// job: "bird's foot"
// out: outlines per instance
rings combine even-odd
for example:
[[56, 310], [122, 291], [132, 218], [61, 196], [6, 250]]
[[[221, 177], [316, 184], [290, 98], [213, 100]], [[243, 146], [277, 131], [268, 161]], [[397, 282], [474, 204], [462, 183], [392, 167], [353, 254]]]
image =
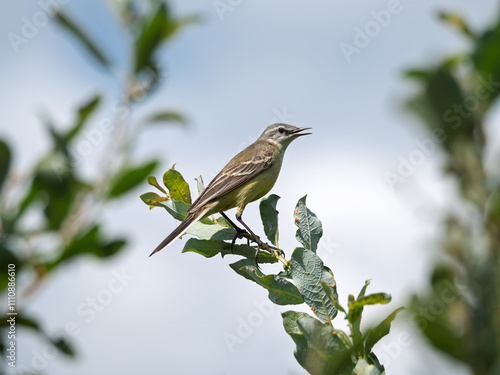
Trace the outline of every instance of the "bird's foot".
[[254, 258], [258, 269], [260, 269], [259, 265], [258, 264], [258, 256], [261, 249], [262, 248], [266, 250], [268, 252], [273, 255], [276, 253], [281, 256], [285, 256], [284, 251], [273, 245], [266, 243], [265, 243], [257, 236], [254, 238], [258, 245], [256, 253]]
[[234, 230], [235, 228], [236, 233], [231, 243], [231, 247], [230, 247], [232, 255], [234, 252], [233, 250], [236, 240], [242, 236], [246, 238], [248, 246], [250, 246], [250, 239], [251, 235], [249, 234], [247, 230], [239, 228], [240, 227], [235, 226]]

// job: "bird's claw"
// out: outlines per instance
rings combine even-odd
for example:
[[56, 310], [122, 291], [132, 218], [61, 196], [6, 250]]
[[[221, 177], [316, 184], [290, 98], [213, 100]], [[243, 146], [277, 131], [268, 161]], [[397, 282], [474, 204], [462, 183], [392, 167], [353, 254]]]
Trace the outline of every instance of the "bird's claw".
[[[284, 251], [274, 246], [264, 242], [257, 236], [251, 236], [257, 244], [257, 249], [254, 258], [257, 268], [257, 269], [261, 270], [259, 266], [258, 261], [259, 252], [263, 249], [270, 253], [272, 256], [276, 253], [281, 256], [284, 256]], [[239, 228], [240, 227], [235, 226], [236, 233], [232, 240], [230, 248], [232, 254], [234, 254], [234, 246], [237, 239], [243, 235], [247, 240], [247, 245], [250, 246], [250, 238], [251, 234], [247, 230]]]
[[259, 252], [262, 248], [264, 249], [272, 255], [276, 253], [280, 256], [284, 257], [285, 255], [284, 251], [275, 246], [262, 242], [257, 236], [256, 241], [258, 245], [256, 253], [254, 258], [257, 267], [260, 271], [260, 268], [258, 262], [258, 258]]
[[241, 235], [246, 235], [245, 238], [247, 239], [247, 243], [249, 247], [250, 245], [250, 240], [248, 236], [250, 236], [250, 234], [244, 229], [240, 229], [242, 228], [235, 227], [234, 229], [236, 230], [236, 234], [232, 240], [230, 249], [232, 254], [234, 254], [234, 253], [233, 249], [236, 241]]

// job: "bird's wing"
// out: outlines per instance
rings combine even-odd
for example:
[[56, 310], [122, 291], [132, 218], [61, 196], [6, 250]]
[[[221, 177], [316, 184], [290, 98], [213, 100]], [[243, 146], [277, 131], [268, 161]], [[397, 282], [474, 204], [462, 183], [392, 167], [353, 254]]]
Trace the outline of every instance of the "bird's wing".
[[[261, 143], [257, 141], [234, 157], [209, 184], [191, 206], [189, 212], [194, 212], [207, 203], [211, 202], [241, 186], [260, 173], [268, 169], [272, 166], [275, 153], [279, 151], [274, 145], [267, 143]], [[252, 155], [251, 159], [246, 155]]]

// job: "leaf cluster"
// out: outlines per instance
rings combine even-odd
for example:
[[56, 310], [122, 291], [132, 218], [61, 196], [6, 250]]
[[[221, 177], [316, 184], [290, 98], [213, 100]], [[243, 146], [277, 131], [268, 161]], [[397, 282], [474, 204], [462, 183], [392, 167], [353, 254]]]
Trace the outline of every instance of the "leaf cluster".
[[406, 107], [419, 117], [421, 124], [435, 140], [434, 147], [444, 158], [444, 171], [451, 180], [455, 182], [459, 192], [454, 204], [456, 209], [447, 213], [444, 221], [441, 248], [442, 255], [433, 267], [428, 288], [412, 296], [410, 305], [412, 318], [424, 336], [433, 347], [450, 357], [469, 366], [472, 372], [479, 375], [499, 373], [500, 367], [500, 283], [500, 171], [497, 157], [489, 164], [487, 155], [498, 155], [498, 143], [488, 136], [488, 118], [498, 102], [500, 91], [500, 17], [483, 31], [473, 30], [461, 15], [451, 12], [441, 12], [440, 19], [460, 32], [469, 44], [468, 50], [447, 58], [434, 66], [414, 69], [407, 72], [407, 76], [418, 83], [419, 92], [407, 101]]
[[[146, 124], [186, 124], [183, 114], [168, 108], [158, 108], [133, 123], [133, 113], [158, 86], [162, 79], [158, 51], [184, 27], [198, 19], [192, 16], [181, 18], [174, 16], [167, 4], [156, 0], [141, 1], [127, 0], [113, 3], [113, 8], [122, 27], [123, 37], [130, 45], [130, 61], [123, 64], [131, 68], [123, 76], [115, 77], [118, 64], [100, 45], [98, 37], [89, 30], [81, 26], [78, 17], [68, 14], [62, 6], [52, 19], [63, 34], [71, 39], [103, 73], [116, 80], [122, 91], [118, 100], [112, 92], [92, 95], [74, 110], [73, 120], [68, 124], [56, 124], [47, 116], [42, 119], [51, 143], [49, 150], [29, 170], [22, 173], [13, 170], [14, 151], [7, 140], [0, 139], [0, 292], [6, 289], [8, 281], [7, 273], [9, 264], [16, 265], [18, 296], [25, 296], [35, 292], [41, 283], [54, 272], [74, 260], [85, 257], [104, 260], [123, 251], [127, 243], [125, 237], [108, 235], [101, 221], [101, 214], [113, 202], [129, 193], [146, 179], [158, 165], [158, 160], [151, 159], [140, 162], [131, 162], [134, 143]], [[29, 316], [20, 306], [25, 306], [24, 301], [18, 301], [18, 327], [31, 329], [67, 356], [73, 356], [75, 352], [64, 338], [51, 336], [35, 316]], [[105, 103], [112, 99], [114, 103], [111, 117], [101, 119], [98, 126], [95, 120]], [[94, 176], [83, 175], [83, 166], [92, 163], [101, 153]], [[3, 353], [7, 342], [6, 327], [3, 323], [0, 327], [0, 349]], [[40, 219], [34, 225], [28, 224], [34, 216]]]
[[[391, 323], [401, 309], [397, 309], [378, 325], [363, 334], [361, 330], [361, 318], [365, 306], [390, 303], [391, 297], [384, 293], [365, 295], [369, 282], [366, 283], [357, 297], [349, 296], [347, 309], [343, 308], [338, 301], [337, 286], [332, 270], [326, 267], [316, 251], [323, 232], [322, 224], [315, 214], [307, 206], [305, 195], [298, 202], [294, 210], [294, 222], [297, 227], [296, 238], [302, 247], [295, 248], [289, 261], [277, 254], [272, 255], [266, 252], [259, 252], [258, 263], [274, 263], [280, 260], [285, 269], [277, 274], [265, 274], [253, 260], [256, 249], [250, 245], [252, 238], [242, 235], [248, 243], [234, 245], [233, 254], [243, 258], [229, 265], [236, 273], [266, 289], [269, 299], [274, 303], [281, 306], [306, 304], [314, 315], [293, 311], [287, 311], [282, 314], [285, 331], [289, 334], [296, 344], [295, 358], [310, 374], [355, 374], [360, 373], [381, 374], [384, 370], [372, 350], [375, 344], [383, 337], [389, 333]], [[223, 217], [212, 217], [198, 223], [186, 232], [194, 237], [185, 242], [183, 252], [194, 252], [209, 258], [219, 254], [223, 257], [231, 253], [231, 241], [237, 233]], [[191, 203], [191, 196], [189, 186], [179, 172], [172, 168], [163, 175], [163, 188], [154, 177], [148, 177], [148, 183], [157, 188], [161, 195], [151, 192], [141, 195], [142, 201], [151, 208], [162, 207], [175, 219], [180, 221], [184, 218]], [[279, 232], [277, 203], [280, 197], [273, 194], [261, 200], [259, 207], [265, 235], [273, 245], [278, 245]], [[340, 310], [349, 322], [350, 334], [334, 328], [333, 321]], [[201, 175], [197, 180], [198, 191], [204, 190]]]

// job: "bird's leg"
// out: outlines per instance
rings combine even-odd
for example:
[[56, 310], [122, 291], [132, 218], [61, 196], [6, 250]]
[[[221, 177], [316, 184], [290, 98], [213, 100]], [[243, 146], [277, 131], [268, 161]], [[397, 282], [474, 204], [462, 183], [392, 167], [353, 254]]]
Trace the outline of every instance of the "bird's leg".
[[254, 239], [255, 241], [258, 245], [257, 251], [255, 257], [255, 261], [258, 267], [258, 265], [257, 260], [260, 248], [262, 247], [268, 251], [269, 253], [273, 254], [277, 251], [280, 255], [283, 255], [283, 251], [280, 249], [274, 246], [267, 243], [264, 243], [254, 232], [253, 234], [252, 230], [243, 222], [241, 213], [239, 209], [236, 214], [236, 216], [237, 220], [241, 223]]
[[[236, 234], [233, 239], [231, 243], [231, 247], [230, 248], [232, 253], [234, 254], [233, 249], [236, 239], [242, 234], [250, 234], [244, 229], [242, 229], [237, 226], [224, 212], [220, 212], [220, 213], [232, 226], [236, 231]], [[247, 240], [249, 246], [249, 239], [247, 236]]]

